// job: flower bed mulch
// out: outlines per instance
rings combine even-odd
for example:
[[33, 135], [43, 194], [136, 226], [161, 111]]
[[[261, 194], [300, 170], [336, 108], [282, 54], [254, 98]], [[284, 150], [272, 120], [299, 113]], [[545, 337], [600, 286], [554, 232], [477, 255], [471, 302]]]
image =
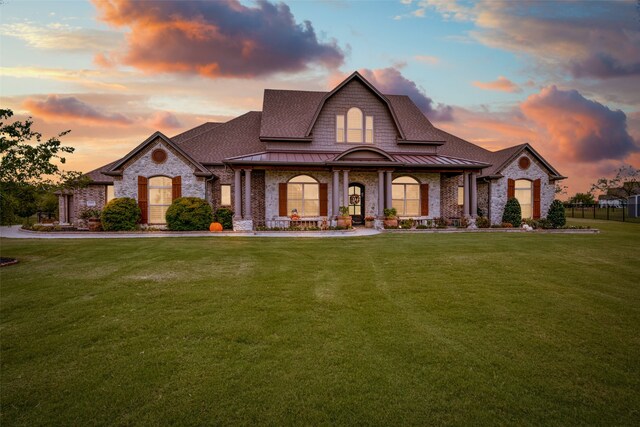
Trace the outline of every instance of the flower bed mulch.
[[18, 260], [13, 258], [4, 257], [0, 257], [0, 267], [3, 267], [15, 264], [19, 263], [18, 262]]

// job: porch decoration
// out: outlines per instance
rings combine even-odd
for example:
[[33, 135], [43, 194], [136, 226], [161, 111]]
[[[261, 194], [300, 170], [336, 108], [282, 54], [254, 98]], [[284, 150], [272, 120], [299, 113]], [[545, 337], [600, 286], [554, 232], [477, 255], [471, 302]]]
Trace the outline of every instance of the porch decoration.
[[391, 207], [393, 208], [385, 208], [384, 211], [384, 226], [387, 227], [394, 227], [394, 228], [398, 226], [397, 212], [396, 208]]
[[375, 217], [373, 216], [366, 216], [365, 219], [365, 228], [373, 228], [374, 226]]
[[217, 222], [212, 222], [210, 225], [209, 230], [212, 232], [221, 232], [223, 229], [223, 227], [221, 223]]
[[292, 221], [296, 221], [300, 220], [300, 217], [296, 208], [295, 208], [293, 209], [292, 209], [290, 218], [291, 218]]
[[338, 215], [337, 220], [337, 226], [339, 227], [350, 228], [352, 225], [352, 219], [350, 215], [349, 214], [349, 208], [346, 206], [341, 206], [340, 205], [339, 210], [340, 215]]

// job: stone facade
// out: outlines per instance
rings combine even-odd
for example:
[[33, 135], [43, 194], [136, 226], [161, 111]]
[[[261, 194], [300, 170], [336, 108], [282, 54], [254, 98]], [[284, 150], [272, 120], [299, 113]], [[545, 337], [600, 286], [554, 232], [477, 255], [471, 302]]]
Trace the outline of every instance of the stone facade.
[[[194, 176], [195, 167], [191, 163], [170, 147], [164, 143], [158, 138], [126, 163], [123, 167], [123, 173], [121, 178], [114, 181], [114, 191], [115, 197], [128, 197], [138, 199], [138, 176], [143, 176], [148, 178], [156, 176], [166, 176], [172, 178], [178, 176], [182, 176], [182, 197], [191, 197], [206, 198], [205, 183], [205, 178]], [[163, 148], [167, 153], [167, 159], [162, 163], [156, 163], [151, 158], [151, 152], [157, 148]]]
[[[500, 224], [507, 199], [508, 183], [509, 178], [514, 180], [523, 179], [532, 180], [541, 179], [541, 199], [540, 203], [541, 211], [541, 217], [546, 217], [550, 205], [555, 197], [555, 187], [554, 183], [549, 181], [549, 174], [546, 167], [533, 156], [529, 153], [525, 152], [508, 165], [500, 172], [504, 177], [496, 180], [492, 180], [490, 187], [491, 191], [490, 198], [490, 219], [493, 224]], [[522, 157], [528, 157], [531, 162], [529, 168], [524, 170], [519, 167], [518, 160]]]
[[463, 207], [458, 204], [458, 187], [463, 184], [463, 175], [449, 176], [442, 175], [440, 183], [441, 192], [440, 195], [440, 208], [441, 216], [448, 218], [460, 218], [463, 214]]
[[106, 204], [107, 185], [89, 185], [80, 189], [74, 190], [73, 195], [63, 194], [59, 196], [59, 218], [61, 223], [79, 225], [79, 217], [81, 212], [86, 209], [103, 209]]

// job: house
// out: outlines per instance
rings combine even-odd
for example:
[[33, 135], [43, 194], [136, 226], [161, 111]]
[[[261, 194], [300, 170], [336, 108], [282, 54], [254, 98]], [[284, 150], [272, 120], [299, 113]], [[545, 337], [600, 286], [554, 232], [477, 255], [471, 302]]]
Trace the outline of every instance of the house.
[[380, 227], [384, 208], [395, 207], [400, 217], [421, 220], [443, 217], [450, 218], [488, 216], [492, 223], [500, 223], [507, 198], [515, 197], [520, 201], [523, 217], [544, 218], [555, 194], [555, 182], [564, 178], [528, 143], [493, 152], [436, 128], [407, 96], [383, 94], [356, 71], [330, 92], [265, 89], [262, 111], [252, 111], [224, 123], [206, 123], [170, 138], [157, 131], [123, 157], [87, 174], [92, 183], [85, 188], [60, 194], [60, 223], [73, 223], [81, 210], [90, 207], [100, 208], [113, 197], [134, 197], [142, 209], [142, 224], [163, 225], [165, 213], [172, 200], [181, 196], [199, 197], [208, 200], [213, 208], [230, 207], [234, 212], [234, 230], [244, 230], [288, 219], [294, 209], [306, 220], [334, 220], [341, 206], [348, 206], [356, 225], [369, 215], [376, 217]]

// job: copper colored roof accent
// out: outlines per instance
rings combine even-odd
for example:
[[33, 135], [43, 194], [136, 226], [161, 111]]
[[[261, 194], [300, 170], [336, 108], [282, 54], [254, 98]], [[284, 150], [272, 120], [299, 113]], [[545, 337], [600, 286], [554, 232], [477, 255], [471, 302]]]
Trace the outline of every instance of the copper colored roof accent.
[[267, 138], [279, 137], [284, 139], [299, 138], [305, 137], [306, 131], [310, 124], [318, 105], [326, 94], [326, 92], [298, 91], [290, 90], [276, 90], [266, 89], [264, 92], [262, 120], [260, 130], [260, 138]]
[[266, 149], [265, 143], [261, 141], [259, 137], [261, 118], [261, 112], [249, 112], [227, 122], [214, 127], [183, 142], [179, 146], [202, 164], [222, 164], [223, 159], [248, 153], [261, 151]]

